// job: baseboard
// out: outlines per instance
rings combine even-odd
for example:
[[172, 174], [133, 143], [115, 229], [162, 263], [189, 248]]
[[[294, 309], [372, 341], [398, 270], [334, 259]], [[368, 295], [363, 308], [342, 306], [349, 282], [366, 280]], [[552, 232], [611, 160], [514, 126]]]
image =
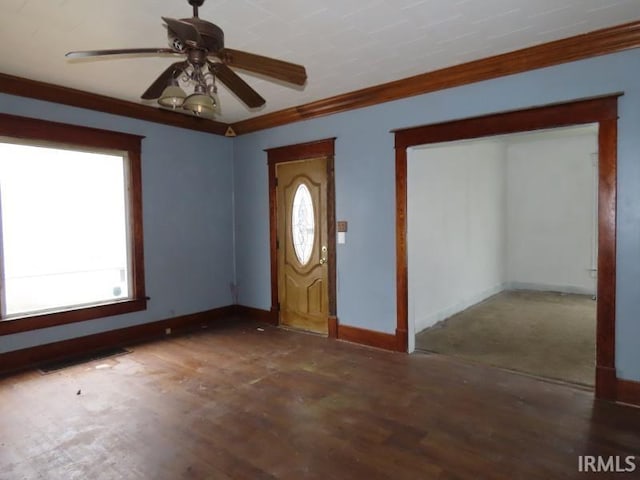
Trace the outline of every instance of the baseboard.
[[235, 305], [231, 305], [201, 312], [109, 331], [38, 346], [4, 353], [0, 354], [0, 375], [6, 374], [35, 367], [45, 362], [60, 360], [82, 354], [86, 354], [109, 347], [127, 346], [165, 337], [167, 327], [175, 334], [206, 326], [214, 321], [233, 316], [239, 308]]
[[277, 324], [277, 322], [274, 322], [273, 317], [271, 311], [240, 305], [235, 305], [235, 314], [241, 316], [249, 318], [261, 322], [273, 324]]
[[578, 286], [545, 284], [521, 282], [508, 282], [506, 285], [506, 289], [511, 290], [528, 290], [546, 292], [552, 292], [572, 294], [587, 295], [592, 296], [596, 294], [596, 290]]
[[618, 379], [617, 383], [617, 387], [616, 391], [617, 401], [620, 402], [637, 406], [640, 406], [640, 382], [637, 382], [628, 380]]
[[342, 325], [338, 325], [337, 334], [338, 339], [383, 349], [387, 350], [396, 351], [398, 350], [398, 343], [396, 335], [361, 328]]

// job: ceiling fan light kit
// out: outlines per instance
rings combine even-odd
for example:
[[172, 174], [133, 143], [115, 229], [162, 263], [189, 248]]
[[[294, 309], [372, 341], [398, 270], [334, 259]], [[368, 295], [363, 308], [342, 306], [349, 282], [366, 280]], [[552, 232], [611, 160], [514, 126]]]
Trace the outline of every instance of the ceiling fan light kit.
[[193, 68], [190, 73], [184, 72], [180, 79], [187, 86], [192, 86], [193, 92], [189, 96], [180, 85], [177, 79], [172, 76], [168, 81], [167, 85], [157, 100], [159, 106], [173, 110], [181, 109], [186, 112], [192, 113], [198, 116], [207, 116], [211, 117], [215, 114], [219, 113], [219, 102], [217, 96], [217, 89], [215, 85], [215, 77], [209, 73], [204, 74], [197, 68]]
[[184, 90], [179, 86], [177, 80], [173, 79], [163, 91], [161, 95], [157, 100], [160, 105], [164, 107], [173, 109], [182, 107], [184, 103], [186, 98], [186, 94]]
[[185, 101], [183, 108], [190, 111], [199, 116], [205, 116], [214, 114], [217, 106], [214, 99], [208, 95], [198, 94], [191, 94]]
[[194, 93], [188, 96], [184, 101], [183, 108], [197, 115], [212, 115], [216, 112], [217, 104], [216, 100], [212, 96], [205, 93], [205, 88], [201, 85], [196, 85]]
[[[173, 54], [186, 55], [186, 60], [170, 65], [140, 97], [146, 100], [156, 99], [160, 106], [174, 111], [204, 116], [212, 116], [220, 111], [216, 84], [217, 80], [221, 82], [244, 103], [250, 108], [259, 108], [265, 104], [265, 100], [248, 84], [229, 67], [233, 67], [303, 87], [307, 80], [306, 71], [303, 66], [242, 51], [225, 48], [223, 31], [217, 25], [199, 18], [198, 12], [205, 0], [187, 0], [193, 8], [193, 17], [182, 19], [162, 18], [166, 24], [170, 48], [143, 48], [87, 51], [76, 51], [65, 54], [69, 58], [82, 58], [96, 56], [132, 54], [156, 55]], [[187, 95], [185, 88], [193, 89], [193, 93]]]

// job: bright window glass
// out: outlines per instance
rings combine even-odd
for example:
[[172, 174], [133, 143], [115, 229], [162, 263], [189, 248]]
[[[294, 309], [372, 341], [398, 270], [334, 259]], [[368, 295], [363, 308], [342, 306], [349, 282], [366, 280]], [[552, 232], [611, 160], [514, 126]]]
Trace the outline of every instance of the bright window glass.
[[292, 217], [292, 233], [294, 249], [298, 260], [302, 265], [306, 265], [310, 259], [313, 247], [315, 232], [315, 224], [313, 202], [308, 187], [302, 182], [297, 188], [293, 198]]
[[2, 230], [2, 301], [3, 317], [19, 316], [86, 305], [98, 304], [131, 297], [129, 257], [128, 248], [125, 156], [111, 153], [104, 154], [0, 142], [0, 215]]

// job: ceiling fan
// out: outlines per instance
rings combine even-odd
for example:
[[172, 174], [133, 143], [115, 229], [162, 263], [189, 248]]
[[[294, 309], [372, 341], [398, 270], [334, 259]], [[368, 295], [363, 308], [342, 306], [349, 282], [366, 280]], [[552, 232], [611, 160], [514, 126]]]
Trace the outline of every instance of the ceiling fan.
[[[180, 54], [186, 55], [186, 59], [172, 64], [160, 75], [142, 95], [142, 99], [156, 99], [161, 106], [198, 115], [210, 116], [218, 111], [219, 106], [215, 81], [218, 80], [228, 87], [236, 96], [250, 108], [256, 108], [264, 105], [265, 101], [257, 92], [229, 67], [236, 68], [300, 86], [305, 84], [307, 77], [303, 66], [238, 50], [231, 49], [224, 47], [224, 34], [221, 28], [214, 24], [199, 18], [198, 10], [205, 0], [187, 0], [193, 8], [193, 17], [181, 19], [162, 17], [166, 24], [170, 48], [140, 48], [84, 51], [73, 51], [66, 54], [67, 58], [81, 58], [97, 56], [130, 54], [147, 55]], [[192, 87], [193, 93], [187, 96], [181, 85]]]

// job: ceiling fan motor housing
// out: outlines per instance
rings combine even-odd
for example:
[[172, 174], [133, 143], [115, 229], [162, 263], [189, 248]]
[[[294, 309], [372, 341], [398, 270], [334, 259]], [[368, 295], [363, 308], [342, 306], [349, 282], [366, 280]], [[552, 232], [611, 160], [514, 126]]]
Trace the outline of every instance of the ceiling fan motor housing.
[[[224, 48], [224, 33], [222, 29], [213, 23], [193, 17], [181, 19], [181, 21], [193, 25], [199, 33], [203, 43], [197, 47], [200, 48], [204, 48], [210, 53], [214, 54]], [[169, 43], [172, 49], [175, 41], [182, 43], [170, 29], [168, 29]]]

